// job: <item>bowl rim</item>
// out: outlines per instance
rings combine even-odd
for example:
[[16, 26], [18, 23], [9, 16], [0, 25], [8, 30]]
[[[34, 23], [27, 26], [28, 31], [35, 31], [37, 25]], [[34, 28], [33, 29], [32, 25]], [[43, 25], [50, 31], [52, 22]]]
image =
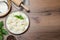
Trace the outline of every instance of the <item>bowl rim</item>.
[[2, 1], [0, 2], [5, 2], [6, 3], [8, 7], [8, 11], [4, 13], [2, 13], [1, 12], [0, 17], [2, 17], [8, 14], [10, 11], [12, 7], [11, 0], [6, 0], [9, 2]]
[[23, 14], [25, 14], [27, 16], [29, 24], [28, 25], [26, 29], [22, 32], [17, 34], [15, 33], [10, 32], [11, 31], [7, 28], [7, 24], [6, 24], [9, 14], [7, 17], [5, 21], [5, 27], [8, 31], [8, 32], [12, 33], [10, 34], [18, 35], [25, 34], [23, 33], [27, 32], [30, 26], [30, 21], [29, 17], [25, 12], [21, 11], [14, 11], [10, 13], [17, 12], [23, 12]]

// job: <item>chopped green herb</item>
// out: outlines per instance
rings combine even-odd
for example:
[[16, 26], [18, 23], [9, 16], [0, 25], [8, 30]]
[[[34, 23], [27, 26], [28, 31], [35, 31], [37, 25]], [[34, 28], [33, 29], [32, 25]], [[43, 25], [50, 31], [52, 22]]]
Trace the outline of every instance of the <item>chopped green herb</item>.
[[9, 33], [3, 28], [4, 24], [3, 21], [0, 21], [0, 40], [3, 40], [3, 35], [7, 35]]
[[2, 29], [2, 34], [7, 35], [9, 33], [4, 29]]
[[17, 16], [19, 15], [15, 15], [15, 17], [21, 20], [23, 20], [24, 19], [22, 15]]
[[0, 31], [1, 33], [1, 28]]
[[4, 35], [0, 34], [0, 40], [3, 40], [3, 36]]
[[0, 24], [0, 29], [4, 26], [3, 21], [1, 21]]

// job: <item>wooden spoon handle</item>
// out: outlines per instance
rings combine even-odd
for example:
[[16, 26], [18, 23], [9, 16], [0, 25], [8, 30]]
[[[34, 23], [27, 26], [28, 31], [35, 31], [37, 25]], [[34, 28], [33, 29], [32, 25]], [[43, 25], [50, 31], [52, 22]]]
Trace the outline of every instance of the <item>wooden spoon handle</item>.
[[30, 11], [30, 9], [26, 6], [22, 4], [21, 5], [26, 11]]
[[12, 0], [12, 2], [14, 2], [17, 6], [21, 6], [19, 5], [24, 1], [20, 0]]

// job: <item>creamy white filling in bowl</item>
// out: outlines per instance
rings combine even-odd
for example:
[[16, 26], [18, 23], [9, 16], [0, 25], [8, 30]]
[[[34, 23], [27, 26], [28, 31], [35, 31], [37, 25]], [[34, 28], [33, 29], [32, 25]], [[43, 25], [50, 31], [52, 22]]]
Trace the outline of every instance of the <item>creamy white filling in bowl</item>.
[[22, 12], [16, 11], [18, 12], [13, 12], [10, 14], [8, 16], [6, 20], [6, 27], [11, 33], [16, 34], [20, 34], [24, 32], [28, 29], [29, 25], [29, 19], [27, 15], [23, 12]]
[[9, 13], [9, 11], [10, 11], [12, 6], [11, 5], [11, 0], [0, 0], [0, 17], [2, 17]]
[[6, 2], [0, 2], [0, 14], [8, 12], [8, 6]]

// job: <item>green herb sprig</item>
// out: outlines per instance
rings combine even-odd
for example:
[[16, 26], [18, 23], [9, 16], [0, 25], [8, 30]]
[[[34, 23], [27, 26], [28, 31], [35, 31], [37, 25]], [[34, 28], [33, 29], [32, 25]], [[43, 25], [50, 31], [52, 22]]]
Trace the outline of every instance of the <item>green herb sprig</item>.
[[22, 15], [15, 15], [15, 17], [21, 20], [23, 20], [24, 19]]
[[3, 21], [0, 21], [0, 40], [3, 40], [4, 36], [3, 38], [3, 35], [7, 35], [8, 33], [3, 27], [4, 25]]

